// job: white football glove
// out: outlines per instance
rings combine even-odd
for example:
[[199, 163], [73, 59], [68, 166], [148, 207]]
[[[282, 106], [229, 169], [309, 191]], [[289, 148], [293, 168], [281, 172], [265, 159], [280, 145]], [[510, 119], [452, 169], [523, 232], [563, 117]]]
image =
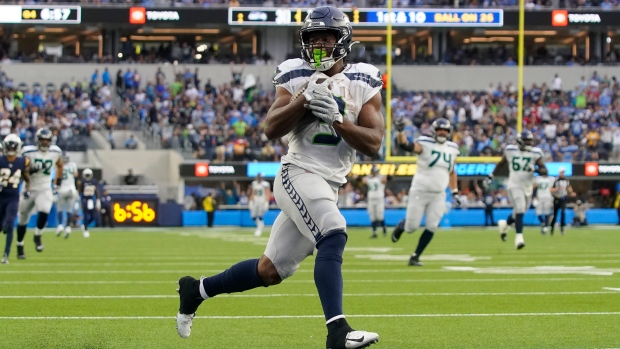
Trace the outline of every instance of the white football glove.
[[458, 189], [454, 189], [456, 190], [452, 191], [452, 197], [455, 202], [457, 205], [458, 206], [462, 206], [462, 202], [459, 196]]
[[314, 93], [314, 98], [307, 104], [307, 108], [311, 110], [315, 116], [321, 119], [325, 122], [330, 126], [335, 122], [343, 123], [343, 116], [340, 112], [337, 103], [331, 93], [330, 91], [329, 94], [322, 94]]
[[331, 96], [331, 92], [328, 87], [325, 80], [324, 82], [320, 84], [316, 83], [316, 78], [315, 80], [311, 80], [306, 88], [303, 93], [303, 95], [307, 102], [309, 102], [314, 99], [316, 95], [323, 95], [330, 94]]
[[489, 188], [493, 179], [493, 177], [494, 176], [490, 175], [488, 177], [483, 180], [482, 185], [484, 189]]

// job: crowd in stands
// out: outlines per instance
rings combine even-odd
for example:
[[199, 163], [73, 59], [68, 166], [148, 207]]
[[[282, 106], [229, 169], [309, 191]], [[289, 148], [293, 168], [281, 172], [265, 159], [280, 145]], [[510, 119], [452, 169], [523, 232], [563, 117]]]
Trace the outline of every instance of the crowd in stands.
[[[268, 7], [279, 6], [295, 6], [312, 7], [326, 5], [333, 5], [343, 7], [361, 6], [352, 0], [322, 0], [318, 1], [300, 0], [7, 0], [8, 3], [40, 4], [59, 3], [70, 3], [88, 5], [125, 5], [130, 6], [134, 5], [153, 6], [199, 6], [208, 7], [229, 6], [233, 7], [240, 6], [263, 6]], [[509, 7], [518, 6], [518, 0], [396, 0], [392, 6], [401, 8], [408, 7]], [[606, 9], [617, 8], [620, 4], [617, 0], [526, 0], [526, 9], [553, 8], [584, 8], [599, 7]], [[369, 0], [364, 7], [386, 7], [386, 0]]]
[[85, 150], [87, 138], [100, 121], [117, 112], [113, 106], [110, 86], [101, 87], [87, 83], [69, 82], [60, 85], [48, 84], [44, 86], [35, 82], [32, 87], [22, 83], [18, 84], [0, 68], [0, 140], [10, 133], [17, 133], [25, 144], [34, 144], [34, 136], [37, 130], [42, 127], [49, 127], [54, 136], [53, 142], [64, 150], [73, 151]]

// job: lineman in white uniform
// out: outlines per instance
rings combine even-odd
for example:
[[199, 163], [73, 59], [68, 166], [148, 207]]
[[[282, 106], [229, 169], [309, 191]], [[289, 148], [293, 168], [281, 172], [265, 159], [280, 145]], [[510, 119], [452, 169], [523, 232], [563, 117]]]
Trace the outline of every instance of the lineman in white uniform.
[[504, 154], [492, 173], [484, 180], [483, 185], [488, 187], [500, 168], [506, 165], [509, 167], [509, 174], [507, 187], [509, 196], [513, 205], [513, 211], [508, 220], [502, 220], [497, 222], [500, 229], [500, 237], [506, 242], [507, 227], [514, 222], [516, 230], [515, 243], [516, 248], [520, 249], [525, 246], [523, 236], [523, 219], [525, 212], [529, 209], [532, 199], [534, 179], [534, 173], [539, 173], [539, 175], [547, 175], [547, 169], [543, 160], [544, 154], [540, 148], [534, 147], [534, 136], [529, 130], [525, 130], [518, 134], [516, 141], [517, 145], [510, 145], [506, 147]]
[[379, 169], [377, 166], [373, 166], [370, 176], [362, 178], [362, 182], [367, 185], [367, 209], [371, 222], [373, 233], [371, 238], [377, 238], [377, 228], [380, 224], [383, 229], [383, 235], [386, 236], [386, 227], [384, 219], [385, 205], [385, 188], [388, 178], [379, 174]]
[[263, 216], [268, 209], [271, 198], [271, 193], [270, 184], [263, 180], [263, 176], [260, 172], [251, 184], [249, 198], [249, 208], [251, 217], [255, 222], [257, 226], [254, 236], [258, 237], [262, 235], [262, 231], [264, 226]]
[[[40, 128], [36, 134], [37, 146], [26, 146], [22, 148], [22, 155], [30, 159], [31, 167], [31, 177], [30, 192], [24, 192], [19, 205], [19, 214], [17, 232], [18, 259], [26, 259], [23, 249], [27, 225], [29, 221], [34, 209], [38, 212], [38, 216], [35, 231], [34, 240], [37, 252], [42, 252], [44, 247], [41, 238], [42, 232], [46, 225], [48, 216], [53, 204], [53, 197], [57, 192], [62, 179], [63, 165], [60, 148], [55, 145], [51, 145], [53, 134], [48, 128]], [[52, 187], [52, 173], [55, 167], [55, 183]]]
[[[353, 29], [347, 16], [335, 6], [317, 7], [307, 15], [300, 32], [303, 59], [290, 59], [279, 65], [273, 79], [277, 95], [266, 117], [265, 133], [269, 139], [277, 139], [288, 134], [289, 148], [274, 182], [274, 195], [281, 211], [273, 225], [264, 255], [259, 259], [247, 260], [234, 265], [222, 273], [198, 280], [188, 276], [179, 279], [180, 308], [177, 317], [177, 331], [183, 337], [189, 336], [193, 317], [201, 302], [223, 293], [241, 292], [258, 287], [276, 285], [294, 274], [303, 260], [317, 250], [314, 268], [314, 279], [325, 317], [327, 329], [326, 347], [332, 349], [347, 349], [364, 348], [380, 339], [377, 333], [352, 329], [345, 318], [342, 303], [343, 293], [342, 256], [346, 243], [346, 222], [337, 205], [338, 188], [344, 183], [356, 159], [356, 150], [367, 156], [374, 156], [380, 148], [385, 129], [381, 108], [381, 73], [376, 67], [362, 63], [348, 64], [343, 60], [353, 45]], [[310, 120], [304, 127], [298, 127], [303, 118]], [[327, 78], [319, 83], [318, 77]]]
[[417, 171], [412, 180], [406, 214], [406, 218], [399, 223], [392, 233], [392, 241], [397, 242], [404, 231], [411, 233], [419, 228], [423, 215], [426, 214], [426, 227], [419, 240], [418, 246], [409, 261], [409, 266], [422, 266], [419, 257], [432, 239], [443, 215], [446, 211], [446, 188], [450, 187], [454, 201], [460, 206], [461, 202], [458, 196], [457, 175], [454, 169], [459, 150], [456, 144], [448, 140], [452, 130], [451, 124], [447, 119], [439, 118], [432, 123], [433, 137], [421, 136], [412, 145], [407, 141], [407, 137], [403, 131], [404, 125], [402, 121], [396, 123], [398, 133], [398, 142], [400, 147], [405, 150], [417, 154]]
[[[71, 231], [71, 219], [76, 201], [79, 197], [77, 192], [75, 179], [78, 177], [78, 172], [76, 162], [71, 162], [67, 153], [63, 151], [62, 155], [63, 163], [63, 169], [62, 182], [58, 192], [57, 208], [58, 212], [58, 224], [56, 232], [56, 236], [60, 236], [63, 231], [65, 232], [64, 237], [69, 238]], [[66, 213], [66, 221], [64, 217]]]
[[549, 221], [553, 213], [554, 199], [552, 194], [550, 190], [552, 186], [555, 181], [555, 177], [545, 176], [539, 176], [535, 178], [535, 184], [537, 200], [536, 213], [541, 223], [541, 232], [544, 236], [548, 231]]

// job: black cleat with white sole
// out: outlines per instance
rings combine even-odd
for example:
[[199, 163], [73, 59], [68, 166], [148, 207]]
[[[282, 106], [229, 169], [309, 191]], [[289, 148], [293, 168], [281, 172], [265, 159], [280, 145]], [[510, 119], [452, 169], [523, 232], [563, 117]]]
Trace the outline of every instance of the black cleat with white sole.
[[412, 256], [411, 256], [409, 261], [408, 264], [410, 266], [423, 266], [423, 262], [422, 264], [419, 260], [419, 257], [416, 255]]
[[24, 250], [24, 246], [18, 245], [17, 246], [17, 258], [20, 259], [26, 259], [26, 256]]
[[327, 335], [326, 348], [329, 349], [349, 349], [366, 348], [373, 344], [377, 343], [379, 340], [379, 334], [371, 332], [354, 330], [349, 326], [347, 325]]
[[190, 276], [185, 276], [178, 280], [179, 289], [178, 287], [177, 291], [179, 294], [180, 302], [179, 311], [176, 318], [178, 334], [183, 338], [189, 337], [191, 332], [192, 321], [195, 315], [197, 309], [204, 299], [201, 297], [200, 290], [200, 281]]
[[34, 238], [35, 247], [37, 252], [42, 252], [44, 248], [43, 244], [42, 243], [42, 239], [41, 235], [35, 235]]
[[501, 240], [505, 242], [506, 240], [507, 242], [507, 233], [500, 233], [500, 236]]

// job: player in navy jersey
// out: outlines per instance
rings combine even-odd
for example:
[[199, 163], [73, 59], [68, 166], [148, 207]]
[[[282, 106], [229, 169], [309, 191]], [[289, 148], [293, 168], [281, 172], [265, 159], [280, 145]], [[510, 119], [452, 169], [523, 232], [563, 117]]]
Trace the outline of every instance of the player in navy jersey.
[[82, 177], [83, 179], [80, 184], [79, 191], [81, 199], [83, 214], [83, 236], [86, 238], [90, 237], [88, 229], [89, 225], [96, 219], [96, 211], [100, 205], [99, 200], [99, 194], [97, 181], [93, 177], [93, 173], [91, 169], [88, 168], [83, 170]]
[[[5, 137], [3, 142], [4, 154], [0, 156], [0, 222], [3, 233], [7, 235], [5, 248], [1, 262], [3, 264], [7, 264], [13, 238], [13, 230], [18, 211], [20, 187], [22, 179], [26, 182], [26, 187], [23, 192], [25, 197], [28, 197], [30, 193], [29, 159], [24, 157], [18, 156], [21, 146], [21, 140], [16, 134], [10, 134]], [[22, 253], [17, 255], [23, 255], [23, 250]]]

